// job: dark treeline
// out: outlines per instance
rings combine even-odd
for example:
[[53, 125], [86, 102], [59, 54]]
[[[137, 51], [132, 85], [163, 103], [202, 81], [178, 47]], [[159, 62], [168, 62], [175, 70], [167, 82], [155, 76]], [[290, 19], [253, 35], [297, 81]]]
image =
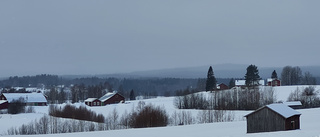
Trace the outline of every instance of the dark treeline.
[[40, 75], [33, 76], [29, 76], [17, 77], [19, 76], [10, 77], [7, 79], [0, 81], [0, 87], [30, 87], [30, 86], [34, 87], [38, 87], [42, 85], [43, 84], [47, 86], [50, 86], [57, 85], [61, 82], [64, 81], [56, 75], [42, 74]]
[[[76, 85], [75, 88], [79, 89], [83, 88], [83, 90], [78, 90], [84, 92], [85, 90], [94, 91], [99, 91], [97, 92], [89, 92], [87, 97], [100, 97], [104, 93], [99, 92], [104, 89], [101, 88], [105, 88], [109, 91], [117, 90], [125, 96], [129, 98], [130, 91], [134, 90], [136, 95], [153, 96], [171, 96], [175, 95], [175, 91], [180, 90], [187, 88], [202, 91], [205, 89], [205, 79], [195, 79], [187, 78], [189, 79], [177, 78], [132, 78], [128, 79], [126, 78], [122, 79], [116, 78], [100, 78], [96, 77], [78, 78], [72, 79], [64, 78], [54, 75], [43, 74], [41, 75], [17, 77], [19, 76], [10, 77], [7, 79], [0, 81], [0, 87], [10, 89], [10, 87], [34, 87], [51, 89], [59, 85], [66, 85], [64, 86]], [[217, 78], [218, 83], [223, 83], [228, 84], [231, 79], [223, 79]], [[17, 92], [16, 90], [11, 92]]]
[[194, 109], [211, 110], [215, 109], [216, 110], [254, 110], [258, 108], [275, 102], [276, 98], [274, 91], [272, 87], [266, 87], [261, 89], [257, 88], [237, 88], [221, 91], [215, 91], [208, 93], [210, 94], [197, 93], [188, 89], [177, 92], [177, 96], [175, 97], [174, 104], [178, 109]]

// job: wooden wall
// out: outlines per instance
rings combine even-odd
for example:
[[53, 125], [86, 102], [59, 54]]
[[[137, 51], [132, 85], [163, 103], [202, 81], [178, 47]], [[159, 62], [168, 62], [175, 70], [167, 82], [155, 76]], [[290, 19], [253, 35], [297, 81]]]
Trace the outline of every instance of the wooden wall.
[[263, 132], [278, 131], [285, 130], [285, 118], [273, 111], [267, 107], [265, 107], [252, 114], [247, 116], [247, 133]]

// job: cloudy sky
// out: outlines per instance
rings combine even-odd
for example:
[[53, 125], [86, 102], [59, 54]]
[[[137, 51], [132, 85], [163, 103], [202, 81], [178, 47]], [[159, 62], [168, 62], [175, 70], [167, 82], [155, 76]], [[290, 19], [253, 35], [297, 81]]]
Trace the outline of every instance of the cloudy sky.
[[272, 67], [290, 65], [320, 65], [319, 57], [320, 41], [320, 0], [299, 1], [271, 0], [266, 1], [246, 0], [131, 0], [0, 0], [0, 76], [25, 75], [30, 75], [46, 73], [53, 74], [104, 74], [170, 68], [198, 66], [229, 63], [240, 64], [254, 64], [260, 67]]

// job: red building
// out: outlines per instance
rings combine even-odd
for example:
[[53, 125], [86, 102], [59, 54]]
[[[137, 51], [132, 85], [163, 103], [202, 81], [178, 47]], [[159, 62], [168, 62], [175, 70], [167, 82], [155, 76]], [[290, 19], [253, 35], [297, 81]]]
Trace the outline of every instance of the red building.
[[96, 98], [89, 98], [85, 100], [85, 104], [89, 106], [101, 106], [101, 101]]
[[125, 102], [125, 98], [121, 95], [118, 93], [110, 93], [110, 92], [106, 94], [99, 99], [100, 100], [102, 105], [112, 104], [119, 103], [123, 103]]
[[230, 88], [226, 85], [227, 84], [222, 83], [220, 84], [218, 84], [217, 87], [218, 90], [226, 90]]
[[269, 79], [267, 80], [268, 82], [268, 86], [274, 86], [272, 87], [277, 86], [281, 86], [281, 81], [277, 79]]
[[8, 101], [4, 100], [0, 100], [0, 110], [3, 109], [7, 109], [8, 107]]

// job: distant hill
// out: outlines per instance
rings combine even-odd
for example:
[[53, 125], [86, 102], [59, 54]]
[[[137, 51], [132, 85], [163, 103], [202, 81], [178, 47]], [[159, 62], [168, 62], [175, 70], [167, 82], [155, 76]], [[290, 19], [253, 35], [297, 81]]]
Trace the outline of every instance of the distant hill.
[[[171, 78], [206, 78], [207, 72], [210, 65], [207, 66], [189, 67], [181, 68], [163, 69], [155, 70], [143, 71], [139, 71], [128, 73], [114, 74], [96, 75], [94, 76], [101, 77], [107, 77], [128, 78], [133, 78], [150, 77]], [[219, 64], [217, 65], [211, 65], [213, 67], [214, 73], [217, 78], [244, 78], [245, 72], [246, 74], [246, 68], [250, 65], [240, 64]], [[275, 70], [280, 78], [283, 67], [260, 67], [258, 66], [260, 77], [264, 78], [265, 79], [271, 77], [271, 73]], [[299, 68], [301, 68], [303, 72], [308, 71], [316, 77], [320, 77], [320, 66], [302, 66]]]

